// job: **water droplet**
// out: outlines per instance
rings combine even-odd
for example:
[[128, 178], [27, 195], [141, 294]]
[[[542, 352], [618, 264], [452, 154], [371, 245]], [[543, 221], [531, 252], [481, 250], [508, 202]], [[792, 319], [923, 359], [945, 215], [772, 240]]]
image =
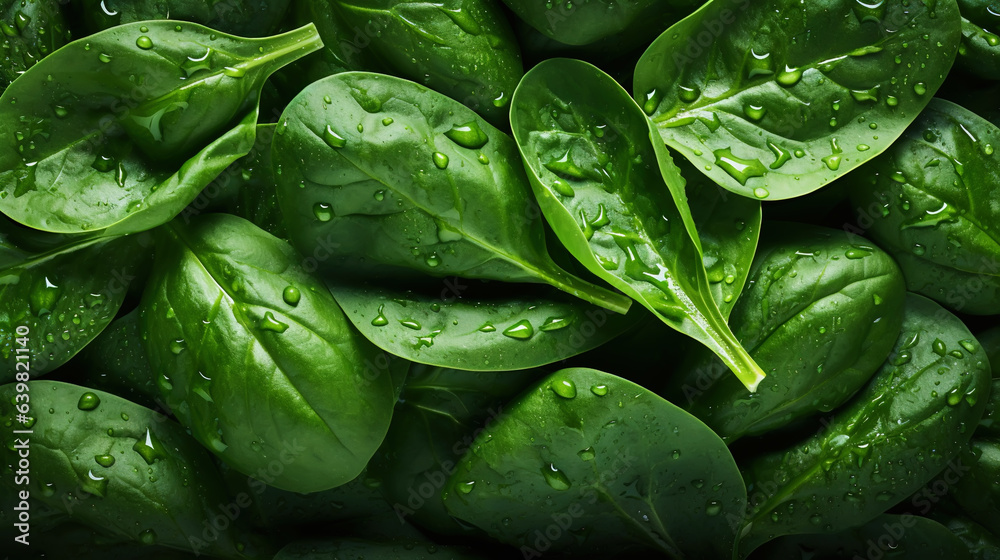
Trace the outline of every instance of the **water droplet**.
[[679, 90], [678, 95], [681, 100], [687, 103], [692, 103], [698, 99], [701, 95], [701, 90], [696, 86], [689, 87], [683, 86], [679, 86]]
[[550, 387], [554, 393], [563, 398], [568, 399], [572, 399], [576, 397], [577, 391], [575, 384], [571, 379], [561, 379], [553, 382]]
[[568, 150], [558, 159], [554, 159], [544, 164], [547, 169], [564, 177], [574, 180], [581, 180], [589, 178], [593, 178], [594, 173], [589, 173], [575, 163], [572, 159]]
[[97, 475], [90, 469], [85, 479], [81, 481], [81, 490], [93, 495], [100, 497], [105, 497], [108, 484], [108, 480], [104, 477]]
[[732, 153], [730, 148], [714, 150], [716, 164], [744, 186], [751, 177], [762, 177], [767, 174], [767, 170], [757, 159], [749, 160], [737, 157]]
[[94, 458], [97, 463], [102, 467], [109, 468], [114, 465], [115, 459], [112, 455], [104, 454], [102, 455], [96, 455]]
[[967, 351], [971, 353], [975, 353], [978, 349], [974, 341], [970, 339], [965, 339], [960, 341], [959, 340], [959, 344]]
[[957, 389], [952, 389], [947, 395], [947, 404], [950, 406], [956, 406], [962, 401], [963, 397], [962, 393]]
[[886, 97], [886, 102], [888, 106], [893, 107], [897, 106], [899, 102], [897, 98], [891, 95]]
[[488, 322], [482, 325], [478, 330], [478, 331], [483, 332], [495, 332], [496, 330], [495, 326]]
[[290, 326], [276, 319], [271, 311], [267, 311], [261, 321], [259, 322], [258, 327], [262, 330], [278, 333], [284, 333]]
[[777, 75], [776, 79], [779, 84], [786, 87], [791, 87], [797, 84], [801, 80], [802, 72], [800, 69], [791, 67], [786, 65], [784, 69]]
[[791, 159], [791, 153], [777, 145], [777, 144], [768, 140], [767, 145], [776, 158], [774, 162], [768, 166], [771, 169], [777, 169], [781, 167]]
[[321, 222], [329, 222], [333, 218], [334, 214], [331, 205], [326, 203], [314, 203], [313, 209], [314, 217]]
[[103, 63], [109, 63], [112, 59], [113, 58], [109, 55], [104, 53], [100, 53], [102, 54], [99, 54], [98, 59]]
[[426, 257], [425, 260], [426, 265], [433, 268], [439, 266], [441, 261], [440, 257], [436, 254], [431, 254]]
[[148, 529], [141, 532], [139, 536], [139, 540], [145, 545], [152, 545], [156, 543], [157, 537], [156, 532], [152, 529]]
[[566, 182], [561, 179], [557, 178], [552, 182], [552, 189], [557, 193], [565, 197], [571, 197], [575, 196], [575, 190]]
[[378, 315], [370, 323], [374, 326], [385, 326], [388, 324], [388, 320], [384, 314], [384, 305], [380, 305], [378, 309]]
[[558, 491], [563, 491], [567, 490], [571, 487], [571, 483], [564, 473], [557, 468], [554, 464], [550, 463], [547, 466], [542, 468], [542, 473], [548, 485]]
[[753, 192], [754, 196], [760, 199], [764, 199], [769, 196], [769, 192], [766, 188], [760, 187], [756, 187]]
[[761, 105], [748, 104], [744, 106], [744, 114], [750, 119], [754, 121], [759, 121], [764, 117], [766, 113], [766, 109]]
[[597, 396], [603, 396], [607, 395], [609, 391], [607, 385], [599, 384], [601, 385], [593, 385], [590, 389], [593, 394]]
[[437, 168], [443, 170], [447, 168], [449, 163], [449, 157], [441, 152], [434, 152], [432, 158], [434, 163]]
[[932, 344], [932, 349], [934, 353], [942, 357], [944, 357], [947, 353], [947, 347], [945, 343], [940, 339], [935, 339]]
[[587, 461], [591, 461], [595, 459], [596, 454], [592, 446], [587, 448], [582, 450], [577, 453], [577, 454], [582, 460]]
[[246, 72], [245, 68], [240, 66], [234, 67], [227, 66], [223, 68], [223, 74], [229, 77], [236, 78], [241, 78], [245, 76]]
[[144, 35], [137, 38], [136, 43], [137, 47], [141, 49], [147, 50], [153, 48], [153, 43], [151, 39], [147, 36]]
[[79, 399], [77, 406], [79, 410], [88, 411], [96, 409], [99, 405], [101, 401], [98, 395], [92, 392], [84, 392]]
[[460, 146], [469, 149], [478, 149], [484, 146], [488, 142], [489, 138], [482, 130], [476, 121], [474, 120], [467, 123], [453, 126], [449, 131], [445, 132], [445, 136]]
[[714, 500], [707, 503], [705, 511], [706, 515], [711, 516], [715, 516], [721, 513], [722, 508], [720, 503]]
[[185, 343], [184, 339], [176, 339], [169, 342], [169, 349], [174, 355], [178, 355], [185, 350]]
[[413, 330], [418, 330], [422, 328], [420, 323], [411, 319], [406, 320], [400, 320], [399, 323], [403, 326], [409, 328]]
[[913, 88], [915, 93], [920, 96], [926, 95], [927, 89], [926, 84], [922, 82], [919, 82], [914, 84]]
[[325, 130], [322, 136], [325, 143], [332, 148], [340, 149], [346, 146], [346, 140], [335, 132], [330, 125], [327, 125]]
[[548, 332], [562, 329], [569, 326], [573, 321], [573, 316], [568, 317], [548, 317], [539, 328], [539, 330]]
[[139, 454], [148, 465], [152, 465], [156, 460], [166, 458], [167, 456], [163, 447], [148, 427], [143, 438], [138, 439], [131, 449]]
[[504, 335], [515, 339], [526, 340], [532, 337], [534, 333], [534, 329], [533, 328], [528, 320], [521, 320], [507, 328], [503, 332]]
[[852, 247], [845, 252], [845, 256], [849, 259], [855, 260], [864, 258], [868, 256], [872, 255], [872, 249], [865, 247]]
[[663, 99], [663, 94], [654, 88], [646, 94], [643, 104], [643, 110], [648, 115], [653, 115]]
[[475, 485], [475, 481], [468, 481], [466, 482], [460, 483], [456, 486], [460, 492], [464, 494], [469, 494], [474, 489]]
[[293, 306], [297, 306], [301, 298], [301, 293], [299, 289], [293, 286], [289, 285], [283, 290], [282, 297], [284, 302], [288, 305]]

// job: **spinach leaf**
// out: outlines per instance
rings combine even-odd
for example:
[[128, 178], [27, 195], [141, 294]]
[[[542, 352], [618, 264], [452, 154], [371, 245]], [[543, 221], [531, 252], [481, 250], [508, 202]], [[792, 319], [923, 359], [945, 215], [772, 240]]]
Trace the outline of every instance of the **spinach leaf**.
[[977, 437], [970, 444], [971, 452], [966, 455], [967, 462], [958, 461], [957, 475], [949, 494], [964, 513], [981, 525], [993, 534], [1000, 532], [1000, 482], [1000, 443], [992, 439]]
[[632, 297], [675, 329], [698, 340], [720, 356], [744, 385], [753, 390], [764, 375], [733, 335], [717, 305], [704, 267], [702, 247], [684, 194], [684, 180], [660, 141], [650, 141], [654, 134], [640, 109], [612, 78], [587, 63], [568, 59], [549, 59], [529, 71], [515, 93], [510, 121], [534, 190], [545, 217], [568, 250], [594, 274]]
[[9, 0], [4, 2], [0, 19], [0, 33], [2, 33], [4, 55], [0, 63], [0, 92], [29, 68], [70, 41], [71, 33], [61, 9], [62, 2], [55, 0], [29, 0], [19, 1]]
[[476, 285], [460, 278], [447, 278], [443, 283], [427, 285], [408, 283], [406, 288], [388, 283], [330, 282], [331, 291], [349, 319], [365, 337], [383, 350], [415, 362], [467, 370], [486, 371], [513, 370], [537, 367], [561, 361], [605, 343], [638, 323], [641, 311], [634, 310], [627, 315], [615, 314], [545, 286], [520, 286], [513, 290], [504, 290], [492, 284]]
[[968, 442], [984, 407], [990, 380], [986, 355], [962, 322], [934, 302], [910, 293], [905, 304], [902, 330], [892, 354], [865, 389], [827, 420], [821, 432], [788, 448], [756, 455], [741, 467], [751, 501], [740, 545], [742, 555], [781, 535], [836, 532], [869, 521], [913, 493], [943, 470]]
[[173, 20], [193, 22], [229, 34], [245, 37], [260, 37], [275, 31], [291, 0], [228, 0], [224, 1], [184, 0], [78, 0], [83, 22], [92, 33], [120, 25], [149, 20]]
[[287, 491], [311, 492], [335, 487], [356, 477], [380, 444], [388, 427], [395, 396], [388, 360], [354, 332], [326, 288], [302, 269], [299, 257], [290, 246], [242, 219], [230, 215], [218, 214], [195, 217], [187, 227], [173, 222], [160, 231], [154, 274], [142, 301], [142, 323], [150, 359], [168, 406], [195, 437], [235, 470]]
[[248, 154], [234, 163], [228, 170], [236, 184], [234, 197], [227, 205], [227, 209], [230, 213], [246, 219], [274, 236], [284, 239], [288, 237], [287, 229], [277, 200], [277, 186], [272, 164], [271, 149], [272, 141], [276, 132], [276, 124], [271, 123], [257, 126], [254, 146]]
[[441, 494], [449, 477], [457, 470], [460, 461], [479, 433], [505, 415], [504, 404], [541, 374], [538, 370], [495, 372], [475, 372], [414, 365], [410, 372], [386, 438], [370, 465], [371, 471], [399, 519], [410, 521], [437, 534], [468, 534], [468, 528], [457, 523], [446, 511]]
[[624, 3], [611, 0], [593, 0], [589, 1], [557, 0], [542, 2], [530, 0], [503, 0], [506, 5], [520, 18], [547, 37], [567, 45], [585, 45], [612, 37], [615, 42], [648, 41], [661, 31], [692, 11], [700, 5], [699, 0], [642, 0]]
[[1000, 10], [992, 0], [957, 0], [962, 18], [962, 39], [958, 52], [957, 65], [968, 72], [989, 80], [1000, 80]]
[[959, 12], [954, 0], [864, 3], [851, 0], [796, 2], [788, 0], [714, 0], [666, 31], [645, 51], [636, 68], [633, 92], [666, 143], [727, 189], [748, 197], [776, 200], [799, 196], [814, 191], [885, 150], [917, 116], [941, 84], [953, 62], [961, 34]]
[[704, 425], [680, 409], [630, 381], [594, 370], [578, 368], [557, 371], [513, 401], [498, 420], [478, 435], [447, 484], [444, 502], [450, 514], [483, 530], [499, 541], [519, 547], [524, 556], [548, 551], [629, 554], [652, 550], [673, 558], [724, 558], [730, 555], [736, 535], [731, 521], [740, 519], [745, 505], [745, 489], [734, 461], [724, 443]]
[[156, 376], [149, 363], [146, 347], [139, 321], [139, 309], [134, 310], [115, 320], [81, 352], [75, 361], [71, 362], [83, 375], [84, 384], [89, 387], [111, 393], [151, 409], [166, 411], [156, 380]]
[[685, 190], [689, 207], [703, 250], [703, 261], [713, 297], [723, 316], [728, 319], [746, 283], [754, 257], [760, 235], [762, 218], [761, 201], [733, 195], [696, 170], [685, 159], [677, 163], [681, 174], [687, 181]]
[[276, 69], [318, 48], [321, 44], [312, 26], [267, 39], [244, 39], [225, 35], [195, 24], [158, 21], [119, 26], [69, 44], [28, 70], [0, 96], [0, 201], [0, 210], [20, 223], [46, 231], [76, 233], [103, 230], [121, 234], [151, 229], [178, 214], [215, 176], [252, 147], [257, 116], [257, 101], [263, 81]]
[[751, 268], [749, 284], [728, 322], [739, 341], [768, 374], [754, 395], [730, 375], [724, 375], [725, 366], [709, 352], [695, 352], [688, 364], [668, 380], [670, 390], [667, 397], [706, 423], [729, 444], [744, 435], [759, 435], [820, 412], [827, 412], [843, 404], [869, 380], [890, 353], [902, 323], [905, 289], [902, 274], [890, 256], [865, 240], [819, 226], [771, 222]]
[[52, 371], [69, 360], [105, 329], [115, 316], [125, 299], [129, 285], [137, 272], [143, 247], [150, 240], [131, 237], [110, 239], [104, 238], [77, 239], [42, 253], [25, 252], [0, 236], [0, 382], [10, 382], [30, 371], [32, 378]]
[[[140, 543], [160, 545], [225, 558], [253, 557], [260, 553], [241, 519], [234, 520], [225, 531], [215, 531], [214, 538], [203, 537], [203, 522], [218, 514], [218, 505], [230, 503], [219, 475], [208, 454], [178, 425], [149, 409], [104, 392], [55, 381], [31, 381], [30, 388], [31, 401], [26, 413], [13, 404], [16, 396], [25, 392], [18, 383], [0, 386], [0, 414], [6, 422], [32, 431], [30, 438], [31, 494], [50, 506], [68, 513], [71, 518], [110, 536]], [[13, 442], [0, 450], [5, 468], [3, 482], [13, 489], [18, 452]], [[18, 420], [18, 414], [29, 414], [28, 422]]]
[[544, 242], [544, 224], [533, 200], [513, 141], [460, 103], [406, 80], [375, 74], [355, 72], [335, 75], [312, 84], [291, 102], [282, 115], [271, 151], [278, 183], [278, 197], [293, 244], [327, 271], [368, 272], [397, 276], [407, 268], [438, 276], [458, 276], [520, 282], [545, 282], [585, 300], [617, 312], [626, 312], [630, 299], [583, 281], [558, 267], [547, 254]]
[[936, 560], [944, 558], [959, 560], [972, 560], [968, 549], [962, 541], [943, 525], [933, 520], [908, 514], [896, 515], [881, 515], [862, 525], [834, 533], [782, 537], [762, 547], [751, 556], [751, 560], [800, 560], [804, 558], [827, 559], [838, 559], [896, 557], [911, 560]]
[[859, 225], [868, 226], [870, 235], [895, 255], [902, 269], [909, 289], [930, 297], [951, 308], [973, 314], [992, 314], [1000, 312], [1000, 235], [995, 227], [1000, 221], [1000, 208], [993, 204], [994, 185], [1000, 182], [1000, 156], [993, 153], [1000, 145], [1000, 129], [969, 111], [944, 100], [934, 100], [892, 148], [851, 177], [851, 199], [859, 214]]
[[443, 0], [433, 3], [408, 0], [326, 0], [334, 12], [351, 28], [363, 33], [362, 39], [371, 43], [366, 47], [398, 76], [417, 81], [463, 103], [497, 126], [506, 126], [510, 97], [523, 73], [520, 51], [506, 17], [498, 5], [491, 0]]

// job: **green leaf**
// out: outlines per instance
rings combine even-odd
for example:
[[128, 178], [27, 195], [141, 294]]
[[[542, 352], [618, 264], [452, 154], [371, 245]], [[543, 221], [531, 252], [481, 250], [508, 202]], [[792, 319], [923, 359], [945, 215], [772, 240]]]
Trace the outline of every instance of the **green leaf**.
[[[389, 361], [354, 331], [325, 287], [301, 268], [299, 257], [290, 246], [242, 219], [224, 213], [197, 217], [186, 228], [174, 222], [161, 230], [153, 276], [143, 298], [141, 319], [151, 363], [168, 406], [193, 435], [234, 469], [282, 489], [309, 493], [334, 487], [356, 478], [377, 448], [388, 428], [395, 396]], [[284, 467], [277, 473], [267, 467], [276, 461]]]
[[756, 250], [761, 231], [762, 213], [760, 201], [734, 195], [694, 169], [688, 162], [681, 160], [677, 165], [687, 182], [685, 190], [689, 207], [703, 250], [703, 261], [713, 297], [723, 316], [728, 319], [744, 288]]
[[480, 528], [499, 541], [519, 547], [524, 556], [552, 551], [594, 554], [641, 554], [648, 549], [673, 558], [727, 558], [736, 539], [735, 528], [744, 511], [746, 495], [743, 482], [725, 444], [702, 423], [668, 402], [629, 381], [595, 370], [575, 368], [555, 372], [504, 408], [504, 413], [477, 437], [447, 484], [444, 502], [451, 515]]
[[81, 372], [87, 386], [114, 394], [153, 410], [161, 410], [164, 406], [156, 380], [156, 376], [150, 366], [139, 320], [139, 310], [135, 309], [129, 313], [115, 320], [88, 345], [71, 365]]
[[667, 396], [706, 423], [729, 444], [746, 435], [759, 435], [840, 406], [869, 381], [890, 353], [901, 326], [905, 292], [902, 274], [890, 256], [865, 240], [836, 230], [807, 225], [770, 222], [750, 271], [749, 283], [728, 322], [738, 340], [768, 374], [754, 395], [725, 372], [725, 366], [709, 352], [694, 352], [686, 366], [667, 380], [671, 391]]
[[892, 148], [850, 177], [851, 199], [859, 215], [859, 225], [868, 226], [871, 237], [895, 255], [903, 271], [909, 288], [953, 309], [972, 314], [994, 314], [1000, 312], [1000, 235], [995, 224], [1000, 224], [1000, 209], [992, 202], [1000, 173], [1000, 128], [953, 103], [935, 99]]
[[660, 141], [650, 142], [653, 133], [640, 109], [612, 78], [587, 63], [566, 59], [549, 59], [529, 71], [515, 93], [511, 124], [534, 190], [545, 217], [568, 250], [594, 274], [635, 299], [669, 325], [708, 346], [728, 364], [743, 384], [753, 389], [765, 376], [732, 334], [714, 298], [704, 265], [702, 248], [685, 198], [684, 180]]
[[624, 3], [610, 0], [591, 0], [587, 1], [571, 0], [536, 1], [531, 0], [504, 0], [505, 4], [520, 18], [544, 35], [565, 45], [588, 45], [604, 39], [611, 39], [616, 43], [633, 41], [636, 37], [647, 42], [664, 29], [699, 6], [698, 0], [641, 0]]
[[520, 51], [505, 14], [495, 2], [488, 0], [444, 0], [432, 3], [408, 0], [327, 0], [330, 7], [355, 34], [351, 37], [351, 48], [358, 50], [370, 49], [395, 75], [417, 81], [468, 106], [496, 126], [506, 126], [510, 98], [523, 72]]
[[558, 268], [545, 250], [543, 221], [533, 200], [513, 141], [462, 104], [412, 82], [378, 74], [351, 72], [325, 78], [306, 88], [285, 108], [271, 152], [278, 182], [278, 197], [293, 244], [317, 267], [343, 275], [364, 273], [399, 277], [407, 268], [436, 276], [458, 276], [520, 282], [546, 282], [566, 292], [616, 312], [625, 313], [631, 302], [628, 298], [593, 285]]
[[40, 60], [58, 49], [70, 41], [71, 32], [61, 9], [63, 3], [56, 0], [5, 1], [3, 10], [0, 14], [0, 32], [3, 38], [5, 55], [0, 63], [0, 92]]
[[826, 532], [841, 531], [877, 517], [934, 478], [966, 446], [983, 411], [990, 380], [986, 355], [960, 320], [930, 300], [914, 294], [907, 295], [902, 330], [892, 354], [866, 388], [828, 420], [818, 434], [788, 447], [754, 456], [741, 467], [751, 500], [739, 549], [744, 557], [763, 543], [783, 535], [814, 533], [818, 526]]
[[411, 369], [385, 441], [370, 464], [371, 472], [380, 482], [380, 487], [400, 520], [410, 521], [437, 534], [469, 535], [469, 528], [458, 524], [446, 511], [441, 495], [447, 481], [480, 431], [503, 415], [505, 403], [541, 375], [539, 370], [488, 372], [475, 372], [415, 365]]
[[13, 490], [28, 491], [46, 504], [69, 514], [71, 518], [112, 537], [226, 558], [249, 558], [261, 553], [252, 543], [243, 518], [229, 522], [227, 530], [216, 530], [214, 539], [200, 538], [205, 520], [219, 515], [218, 504], [228, 504], [232, 499], [223, 491], [224, 485], [210, 457], [178, 424], [153, 411], [110, 394], [61, 382], [31, 381], [28, 425], [22, 422], [14, 404], [16, 396], [26, 393], [15, 384], [0, 386], [0, 416], [21, 429], [30, 429], [29, 441], [31, 473], [29, 488], [14, 485], [18, 452], [13, 439], [0, 450], [4, 464], [3, 483]]
[[387, 283], [333, 282], [329, 284], [334, 296], [356, 328], [373, 343], [388, 352], [415, 362], [467, 370], [484, 371], [514, 370], [542, 366], [564, 360], [605, 343], [637, 324], [642, 312], [635, 309], [627, 315], [613, 313], [545, 286], [518, 286], [505, 290], [494, 284], [485, 284], [457, 278], [449, 278], [438, 284], [408, 284], [404, 287]]
[[104, 230], [120, 234], [150, 229], [171, 219], [227, 166], [252, 148], [257, 116], [257, 102], [263, 81], [277, 69], [322, 45], [311, 25], [276, 37], [255, 40], [232, 37], [195, 24], [160, 21], [122, 25], [71, 43], [27, 71], [0, 96], [0, 147], [0, 210], [18, 222], [48, 232], [77, 233]]
[[787, 0], [746, 1], [714, 0], [666, 31], [645, 51], [636, 68], [633, 92], [665, 141], [720, 185], [743, 196], [774, 200], [790, 198], [812, 192], [882, 152], [903, 132], [938, 89], [952, 65], [960, 38], [960, 17], [955, 0], [924, 0], [863, 3], [852, 0], [825, 0], [802, 2]]
[[956, 64], [964, 70], [982, 78], [993, 80], [1000, 80], [1000, 10], [992, 0], [957, 0], [962, 17], [962, 39]]
[[86, 26], [91, 33], [130, 23], [152, 20], [169, 20], [193, 22], [229, 34], [245, 37], [261, 37], [275, 31], [291, 0], [228, 0], [224, 1], [186, 0], [78, 0], [80, 5], [78, 9]]
[[833, 559], [896, 557], [912, 560], [938, 560], [944, 558], [958, 560], [973, 560], [965, 544], [946, 527], [933, 520], [908, 514], [896, 515], [885, 514], [877, 517], [862, 525], [834, 533], [782, 537], [764, 546], [751, 556], [751, 560], [800, 560], [804, 558]]
[[42, 253], [29, 253], [0, 238], [0, 361], [0, 382], [12, 382], [19, 373], [29, 372], [32, 378], [51, 372], [74, 356], [104, 330], [116, 315], [126, 296], [129, 285], [141, 262], [142, 244], [149, 241], [130, 237], [110, 239], [104, 238], [75, 239]]

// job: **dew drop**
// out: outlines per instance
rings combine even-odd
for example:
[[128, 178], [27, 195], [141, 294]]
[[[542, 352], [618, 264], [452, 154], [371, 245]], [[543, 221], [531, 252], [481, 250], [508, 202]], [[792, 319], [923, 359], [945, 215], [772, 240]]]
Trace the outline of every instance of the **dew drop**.
[[77, 406], [79, 410], [88, 411], [96, 409], [100, 404], [100, 399], [98, 395], [92, 392], [84, 392], [79, 399]]
[[507, 328], [503, 332], [504, 335], [514, 339], [525, 340], [530, 339], [533, 335], [535, 331], [528, 320], [521, 320]]
[[564, 473], [557, 468], [554, 464], [550, 463], [547, 466], [542, 468], [542, 473], [547, 484], [554, 489], [558, 491], [564, 491], [570, 489], [571, 483]]
[[563, 398], [568, 399], [574, 399], [577, 395], [577, 390], [574, 382], [569, 379], [561, 379], [553, 382], [550, 387], [554, 393]]

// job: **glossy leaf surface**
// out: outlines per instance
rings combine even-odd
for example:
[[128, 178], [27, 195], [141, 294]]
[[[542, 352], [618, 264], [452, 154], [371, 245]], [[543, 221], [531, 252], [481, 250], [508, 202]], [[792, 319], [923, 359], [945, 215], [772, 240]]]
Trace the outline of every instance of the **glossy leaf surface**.
[[703, 261], [703, 251], [684, 193], [684, 180], [660, 142], [650, 140], [652, 132], [640, 109], [612, 78], [587, 63], [566, 59], [550, 59], [533, 68], [518, 87], [512, 109], [512, 127], [534, 190], [545, 217], [568, 250], [595, 275], [632, 297], [674, 328], [706, 345], [730, 366], [742, 383], [753, 389], [764, 375], [731, 333], [713, 295]]
[[479, 435], [446, 486], [445, 505], [454, 516], [487, 532], [494, 538], [528, 552], [542, 546], [565, 553], [630, 553], [638, 555], [650, 550], [669, 557], [728, 558], [736, 535], [731, 521], [741, 518], [746, 502], [745, 489], [734, 462], [723, 442], [702, 423], [668, 402], [629, 381], [595, 370], [576, 368], [555, 372], [505, 407], [506, 414]]
[[872, 377], [891, 351], [902, 322], [905, 288], [901, 272], [889, 255], [866, 240], [835, 230], [799, 224], [771, 222], [752, 266], [748, 285], [728, 321], [741, 344], [768, 374], [755, 395], [725, 372], [725, 366], [709, 352], [696, 352], [679, 374], [670, 377], [669, 398], [702, 420], [729, 443], [745, 435], [759, 435], [821, 412], [829, 412], [844, 403]]
[[561, 361], [608, 342], [637, 323], [643, 311], [635, 309], [626, 316], [611, 312], [548, 287], [528, 286], [504, 290], [502, 286], [475, 283], [457, 278], [449, 278], [439, 284], [409, 284], [407, 288], [385, 283], [332, 283], [330, 289], [347, 316], [363, 335], [383, 350], [415, 362], [459, 369], [481, 371], [515, 370], [541, 366]]
[[104, 230], [125, 233], [147, 230], [171, 219], [227, 166], [252, 149], [260, 90], [265, 79], [277, 69], [322, 45], [312, 26], [267, 39], [244, 39], [225, 35], [195, 24], [158, 21], [119, 26], [69, 44], [30, 69], [0, 97], [0, 209], [17, 222], [46, 231], [76, 233]]
[[810, 193], [884, 151], [920, 113], [943, 81], [955, 58], [960, 37], [960, 14], [954, 0], [860, 2], [853, 0], [827, 0], [807, 2], [714, 0], [663, 33], [647, 50], [636, 67], [633, 92], [666, 143], [713, 179], [733, 192], [752, 198], [779, 200]]
[[983, 410], [990, 380], [986, 355], [962, 322], [934, 302], [910, 293], [906, 301], [902, 330], [889, 359], [863, 390], [833, 416], [819, 433], [787, 448], [755, 456], [742, 467], [751, 501], [740, 546], [742, 557], [765, 542], [783, 535], [840, 531], [875, 518], [934, 478], [966, 445]]
[[252, 476], [284, 456], [282, 472], [269, 478], [269, 485], [301, 492], [324, 490], [356, 478], [380, 443], [388, 427], [395, 396], [388, 361], [352, 330], [327, 288], [301, 268], [300, 258], [290, 246], [242, 219], [222, 214], [199, 217], [185, 227], [175, 223], [161, 230], [153, 278], [144, 295], [142, 323], [151, 363], [168, 406], [194, 436], [236, 470]]
[[533, 200], [513, 141], [462, 104], [407, 80], [377, 74], [354, 72], [335, 75], [310, 85], [289, 104], [282, 116], [271, 150], [278, 183], [278, 197], [294, 246], [325, 270], [398, 276], [410, 269], [437, 276], [458, 276], [520, 282], [546, 282], [576, 296], [622, 313], [630, 306], [630, 299], [585, 282], [561, 269], [549, 257], [544, 244], [544, 224]]
[[992, 202], [1000, 174], [1000, 129], [984, 119], [948, 101], [935, 100], [890, 150], [850, 177], [852, 201], [859, 215], [859, 223], [868, 226], [871, 237], [896, 255], [910, 289], [932, 298], [953, 309], [975, 314], [1000, 313], [1000, 209]]

